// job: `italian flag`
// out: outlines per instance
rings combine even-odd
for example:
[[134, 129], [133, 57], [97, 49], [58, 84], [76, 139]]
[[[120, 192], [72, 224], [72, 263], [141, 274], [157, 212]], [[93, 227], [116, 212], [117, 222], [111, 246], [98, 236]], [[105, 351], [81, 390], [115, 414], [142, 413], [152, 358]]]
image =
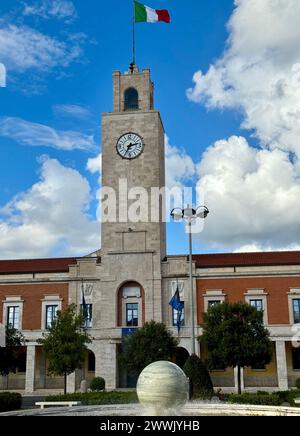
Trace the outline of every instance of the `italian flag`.
[[160, 22], [170, 23], [170, 16], [168, 10], [156, 10], [142, 4], [136, 1], [135, 2], [135, 21], [136, 23], [143, 22], [153, 23]]

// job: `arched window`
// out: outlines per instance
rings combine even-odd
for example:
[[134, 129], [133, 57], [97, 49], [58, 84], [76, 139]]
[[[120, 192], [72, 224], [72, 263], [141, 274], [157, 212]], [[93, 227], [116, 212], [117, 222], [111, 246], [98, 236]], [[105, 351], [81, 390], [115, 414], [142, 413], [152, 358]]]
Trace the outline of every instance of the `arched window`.
[[127, 111], [134, 110], [138, 110], [139, 108], [139, 98], [137, 90], [134, 88], [129, 88], [125, 91], [124, 98], [125, 96], [124, 110]]

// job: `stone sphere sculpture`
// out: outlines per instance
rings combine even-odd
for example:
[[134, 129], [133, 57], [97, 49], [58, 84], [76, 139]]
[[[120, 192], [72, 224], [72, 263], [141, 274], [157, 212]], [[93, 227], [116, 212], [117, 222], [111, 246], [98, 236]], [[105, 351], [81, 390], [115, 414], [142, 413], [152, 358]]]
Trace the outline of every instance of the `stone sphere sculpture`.
[[189, 382], [183, 371], [176, 364], [166, 361], [158, 361], [145, 368], [138, 379], [137, 388], [137, 393], [140, 403], [147, 409], [153, 411], [155, 415], [163, 415], [166, 410], [178, 408], [184, 406], [188, 400], [189, 396]]

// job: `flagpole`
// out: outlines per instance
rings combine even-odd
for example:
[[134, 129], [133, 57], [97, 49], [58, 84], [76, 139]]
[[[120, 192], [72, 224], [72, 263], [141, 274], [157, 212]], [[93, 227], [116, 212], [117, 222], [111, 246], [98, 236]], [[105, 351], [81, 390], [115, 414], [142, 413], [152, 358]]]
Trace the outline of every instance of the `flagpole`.
[[135, 0], [133, 0], [133, 65], [135, 65], [136, 61], [136, 31], [135, 14]]

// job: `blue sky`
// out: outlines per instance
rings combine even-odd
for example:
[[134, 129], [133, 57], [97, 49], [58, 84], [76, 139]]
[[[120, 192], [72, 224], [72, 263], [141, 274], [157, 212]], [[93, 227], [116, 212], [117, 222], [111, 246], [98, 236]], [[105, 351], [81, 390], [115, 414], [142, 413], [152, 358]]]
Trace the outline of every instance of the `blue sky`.
[[[205, 201], [212, 211], [205, 230], [194, 242], [196, 252], [243, 251], [298, 249], [299, 223], [299, 175], [298, 104], [291, 96], [296, 97], [300, 51], [297, 44], [298, 30], [296, 22], [300, 15], [300, 10], [295, 0], [285, 0], [271, 9], [271, 0], [210, 0], [147, 0], [147, 6], [170, 9], [172, 24], [137, 24], [137, 63], [141, 68], [150, 67], [155, 85], [155, 106], [162, 114], [173, 163], [169, 170], [178, 183], [199, 184], [205, 193]], [[112, 109], [112, 70], [126, 71], [131, 60], [131, 0], [100, 1], [92, 0], [2, 0], [0, 7], [0, 60], [7, 68], [7, 86], [0, 89], [0, 258], [81, 255], [98, 248], [100, 231], [96, 218], [99, 175], [95, 168], [101, 148], [100, 115]], [[183, 229], [173, 224], [168, 226], [168, 253], [175, 254], [187, 252], [187, 239]], [[281, 11], [285, 7], [295, 19], [295, 24]], [[288, 206], [291, 211], [287, 220], [284, 212]]]

